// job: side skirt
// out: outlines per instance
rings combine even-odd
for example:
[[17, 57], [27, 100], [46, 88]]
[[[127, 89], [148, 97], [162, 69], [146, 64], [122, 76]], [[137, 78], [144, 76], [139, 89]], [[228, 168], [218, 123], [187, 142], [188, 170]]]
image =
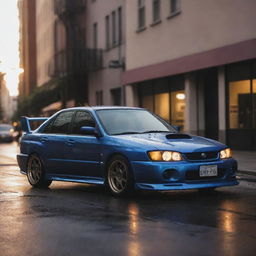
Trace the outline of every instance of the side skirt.
[[46, 178], [50, 180], [56, 181], [73, 182], [82, 183], [91, 184], [100, 185], [104, 185], [104, 180], [103, 178], [91, 177], [74, 177], [62, 176], [64, 177], [52, 175], [47, 175], [47, 177]]

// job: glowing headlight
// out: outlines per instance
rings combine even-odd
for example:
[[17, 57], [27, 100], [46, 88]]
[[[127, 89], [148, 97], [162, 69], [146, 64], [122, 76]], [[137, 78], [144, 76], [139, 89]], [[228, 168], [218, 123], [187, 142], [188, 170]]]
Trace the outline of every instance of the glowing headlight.
[[181, 161], [182, 159], [182, 157], [180, 153], [179, 152], [165, 151], [152, 151], [148, 153], [151, 160], [154, 161]]
[[227, 148], [221, 151], [220, 152], [220, 158], [223, 159], [231, 158], [232, 156], [232, 152], [230, 148]]

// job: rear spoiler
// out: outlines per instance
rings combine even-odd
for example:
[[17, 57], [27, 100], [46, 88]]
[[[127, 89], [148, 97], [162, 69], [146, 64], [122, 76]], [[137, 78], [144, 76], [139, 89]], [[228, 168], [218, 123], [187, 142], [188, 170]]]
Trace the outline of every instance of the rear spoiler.
[[22, 115], [20, 122], [21, 120], [21, 126], [23, 131], [27, 133], [30, 133], [31, 132], [31, 128], [30, 123], [32, 121], [36, 121], [34, 122], [38, 121], [43, 122], [49, 119], [46, 117], [35, 117], [31, 118], [23, 116]]

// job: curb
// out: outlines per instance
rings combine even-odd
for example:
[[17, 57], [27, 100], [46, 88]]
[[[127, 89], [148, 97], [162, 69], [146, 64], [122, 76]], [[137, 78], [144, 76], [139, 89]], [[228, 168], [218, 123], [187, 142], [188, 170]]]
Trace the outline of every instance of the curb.
[[238, 170], [237, 173], [240, 174], [244, 174], [249, 175], [256, 176], [256, 171], [242, 170]]

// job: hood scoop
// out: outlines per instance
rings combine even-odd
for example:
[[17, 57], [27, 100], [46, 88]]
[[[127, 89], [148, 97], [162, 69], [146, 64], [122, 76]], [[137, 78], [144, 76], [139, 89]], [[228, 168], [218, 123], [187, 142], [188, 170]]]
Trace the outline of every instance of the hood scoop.
[[174, 133], [172, 134], [167, 134], [166, 137], [168, 139], [191, 139], [192, 137], [191, 136], [187, 134]]

